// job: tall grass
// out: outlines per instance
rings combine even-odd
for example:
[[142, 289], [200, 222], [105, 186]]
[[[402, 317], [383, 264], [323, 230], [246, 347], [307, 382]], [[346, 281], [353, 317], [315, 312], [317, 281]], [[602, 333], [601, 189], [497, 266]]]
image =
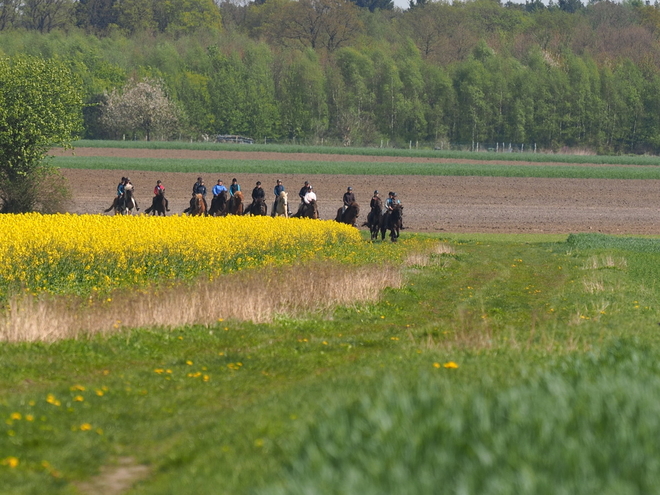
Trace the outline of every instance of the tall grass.
[[37, 297], [30, 295], [15, 296], [9, 303], [10, 310], [0, 316], [0, 341], [17, 342], [53, 341], [98, 333], [110, 333], [130, 328], [159, 327], [174, 328], [192, 324], [211, 325], [226, 319], [250, 321], [260, 323], [272, 321], [277, 315], [298, 315], [323, 311], [337, 305], [363, 304], [377, 300], [381, 291], [387, 287], [398, 288], [401, 283], [400, 271], [392, 266], [355, 266], [319, 262], [301, 266], [284, 267], [230, 274], [214, 280], [199, 280], [193, 285], [188, 284], [152, 291], [141, 289], [118, 292], [99, 302], [86, 304], [86, 299], [70, 296]]
[[523, 165], [436, 163], [431, 162], [417, 163], [338, 161], [251, 160], [223, 159], [167, 159], [100, 157], [83, 157], [67, 156], [53, 158], [53, 164], [60, 168], [84, 169], [133, 170], [194, 173], [235, 173], [239, 171], [243, 173], [285, 173], [312, 175], [318, 174], [375, 175], [412, 175], [510, 177], [599, 179], [660, 179], [660, 167], [655, 166], [635, 167], [606, 165], [589, 167], [564, 165]]

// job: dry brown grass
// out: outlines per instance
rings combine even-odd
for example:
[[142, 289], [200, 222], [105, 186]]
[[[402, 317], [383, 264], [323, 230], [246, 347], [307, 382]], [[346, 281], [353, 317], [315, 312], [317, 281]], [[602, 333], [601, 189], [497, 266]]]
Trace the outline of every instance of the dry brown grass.
[[446, 265], [449, 261], [447, 257], [442, 255], [454, 255], [455, 253], [454, 249], [449, 245], [444, 243], [437, 243], [432, 249], [423, 251], [415, 251], [408, 253], [404, 262], [405, 265], [411, 267], [424, 267], [432, 265]]
[[348, 305], [377, 300], [382, 289], [386, 287], [400, 287], [402, 280], [400, 270], [393, 266], [359, 267], [326, 263], [231, 274], [212, 281], [199, 281], [194, 284], [155, 291], [117, 293], [105, 301], [89, 304], [79, 298], [67, 297], [16, 297], [10, 301], [10, 309], [0, 320], [0, 341], [51, 341], [98, 333], [107, 333], [124, 328], [157, 327], [174, 327], [192, 324], [214, 324], [220, 319], [250, 320], [256, 322], [269, 322], [278, 314], [294, 315], [312, 311], [322, 311], [337, 305]]

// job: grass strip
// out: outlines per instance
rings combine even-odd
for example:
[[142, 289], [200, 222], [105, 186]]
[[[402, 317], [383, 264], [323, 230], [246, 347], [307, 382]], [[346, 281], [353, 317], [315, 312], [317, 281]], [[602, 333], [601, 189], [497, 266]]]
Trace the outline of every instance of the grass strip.
[[660, 179], [660, 167], [592, 166], [588, 167], [578, 166], [476, 164], [406, 163], [323, 162], [307, 161], [250, 160], [193, 160], [104, 157], [53, 157], [53, 164], [60, 168], [81, 169], [134, 170], [168, 172], [197, 173], [283, 173], [311, 175], [317, 174], [376, 175], [464, 176], [540, 178], [593, 179], [636, 179], [641, 180]]
[[246, 151], [259, 151], [273, 153], [312, 153], [348, 155], [414, 157], [425, 158], [438, 158], [492, 161], [499, 160], [529, 162], [552, 163], [606, 164], [613, 165], [660, 165], [660, 158], [655, 156], [623, 155], [614, 156], [606, 155], [580, 155], [545, 153], [504, 153], [438, 150], [428, 149], [361, 148], [345, 147], [262, 144], [247, 145], [243, 144], [236, 145], [223, 143], [198, 143], [175, 141], [118, 141], [96, 140], [81, 140], [73, 143], [75, 147], [85, 147], [135, 149], [172, 149]]

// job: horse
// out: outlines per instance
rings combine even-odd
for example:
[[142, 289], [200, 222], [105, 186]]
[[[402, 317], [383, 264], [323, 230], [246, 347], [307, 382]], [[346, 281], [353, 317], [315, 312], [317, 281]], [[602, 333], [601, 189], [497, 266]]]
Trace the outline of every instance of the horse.
[[255, 216], [267, 216], [267, 204], [263, 198], [257, 198], [245, 209], [244, 214], [247, 215], [249, 214]]
[[400, 229], [402, 224], [402, 213], [403, 205], [396, 205], [382, 216], [380, 227], [381, 236], [381, 240], [384, 240], [386, 231], [390, 229], [390, 237], [392, 242], [396, 242], [399, 236]]
[[215, 216], [219, 215], [223, 216], [227, 214], [229, 191], [225, 190], [218, 195], [217, 195], [212, 199], [211, 206], [208, 212], [209, 216]]
[[227, 208], [227, 214], [242, 215], [244, 206], [243, 203], [243, 195], [241, 191], [236, 191], [234, 195], [230, 197]]
[[203, 216], [207, 213], [206, 209], [206, 205], [203, 198], [202, 194], [196, 193], [193, 199], [193, 204], [190, 210], [190, 216]]
[[318, 206], [316, 200], [310, 200], [309, 204], [305, 204], [301, 205], [299, 211], [295, 213], [292, 217], [301, 218], [305, 218], [318, 219], [319, 217], [318, 210]]
[[276, 199], [273, 209], [272, 216], [281, 216], [288, 217], [288, 195], [285, 191], [281, 191], [279, 195]]
[[159, 190], [158, 194], [156, 194], [152, 200], [152, 205], [145, 210], [145, 214], [153, 213], [153, 214], [158, 216], [163, 215], [161, 216], [166, 216], [166, 212], [165, 199], [163, 191]]
[[356, 223], [359, 215], [359, 204], [354, 201], [347, 206], [345, 210], [341, 208], [338, 209], [337, 213], [336, 222], [343, 223], [357, 227]]
[[372, 241], [377, 239], [380, 229], [381, 220], [382, 216], [382, 202], [380, 198], [376, 197], [372, 202], [371, 209], [367, 217], [367, 221], [361, 226], [367, 226], [371, 233], [371, 239]]
[[127, 184], [122, 195], [116, 198], [112, 206], [103, 211], [108, 212], [114, 208], [115, 215], [119, 214], [124, 215], [131, 214], [134, 207], [137, 211], [137, 204], [133, 196], [133, 187], [131, 184]]

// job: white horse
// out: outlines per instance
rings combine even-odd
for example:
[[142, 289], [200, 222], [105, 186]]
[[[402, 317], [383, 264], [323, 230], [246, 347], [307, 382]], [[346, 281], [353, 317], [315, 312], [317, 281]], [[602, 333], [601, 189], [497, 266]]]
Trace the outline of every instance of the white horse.
[[288, 216], [288, 195], [285, 191], [281, 191], [279, 195], [275, 201], [275, 206], [273, 212], [273, 216], [284, 216], [286, 219]]

